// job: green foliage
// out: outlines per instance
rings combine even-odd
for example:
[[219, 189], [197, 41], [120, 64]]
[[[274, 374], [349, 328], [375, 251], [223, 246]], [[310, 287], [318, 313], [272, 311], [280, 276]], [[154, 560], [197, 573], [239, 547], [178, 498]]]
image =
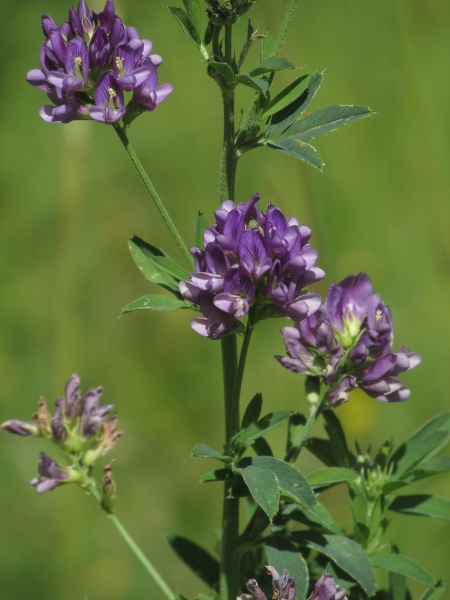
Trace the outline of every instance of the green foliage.
[[392, 500], [388, 505], [389, 510], [399, 513], [425, 517], [438, 518], [445, 520], [450, 521], [450, 502], [448, 499], [436, 496], [423, 494], [417, 495], [407, 495], [399, 496]]
[[191, 458], [213, 458], [221, 461], [227, 463], [231, 461], [231, 457], [223, 455], [212, 448], [205, 444], [196, 445], [191, 454]]
[[343, 468], [330, 468], [324, 468], [316, 471], [307, 476], [307, 479], [313, 490], [318, 488], [322, 490], [344, 482], [350, 481], [356, 479], [357, 474], [354, 470]]
[[296, 547], [290, 540], [283, 536], [278, 535], [274, 535], [265, 539], [265, 550], [268, 563], [272, 566], [281, 574], [285, 568], [294, 579], [296, 586], [296, 596], [297, 600], [306, 600], [309, 583], [309, 576], [307, 564], [303, 557]]
[[219, 562], [205, 550], [193, 542], [181, 536], [173, 535], [167, 535], [168, 542], [179, 557], [190, 569], [212, 589], [218, 589], [219, 575]]
[[150, 294], [139, 299], [125, 306], [122, 310], [122, 314], [126, 314], [138, 310], [146, 309], [156, 311], [162, 311], [191, 308], [191, 306], [183, 300], [181, 300], [157, 294]]
[[267, 515], [271, 522], [278, 511], [279, 507], [280, 491], [277, 478], [273, 471], [249, 464], [243, 468], [236, 467], [236, 472], [240, 474], [255, 501]]
[[188, 38], [198, 49], [206, 60], [209, 57], [207, 51], [201, 40], [201, 20], [202, 15], [199, 0], [183, 0], [186, 10], [186, 11], [179, 7], [171, 6], [167, 7], [179, 24], [183, 32]]
[[196, 223], [195, 236], [195, 246], [201, 249], [204, 249], [204, 244], [203, 233], [204, 229], [209, 226], [208, 222], [204, 214], [199, 210]]
[[347, 573], [364, 589], [368, 596], [372, 596], [375, 593], [377, 584], [374, 572], [371, 564], [366, 554], [361, 546], [354, 541], [346, 537], [338, 535], [322, 534], [311, 532], [292, 533], [292, 538], [299, 546], [309, 548], [317, 551], [326, 556]]
[[420, 582], [430, 587], [434, 587], [436, 583], [432, 576], [422, 567], [412, 560], [397, 553], [391, 553], [371, 557], [371, 562], [374, 567], [378, 567], [388, 571]]

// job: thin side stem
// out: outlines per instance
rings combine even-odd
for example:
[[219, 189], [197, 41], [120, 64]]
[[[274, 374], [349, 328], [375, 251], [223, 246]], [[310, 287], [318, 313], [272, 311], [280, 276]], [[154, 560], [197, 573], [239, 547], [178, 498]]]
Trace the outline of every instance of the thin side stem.
[[[237, 413], [239, 414], [239, 406], [241, 389], [245, 367], [246, 360], [249, 346], [253, 329], [248, 325], [244, 335], [244, 338], [240, 354], [238, 368], [236, 376], [234, 391], [234, 397], [233, 404], [237, 409]], [[239, 416], [238, 417], [238, 424], [239, 422]]]
[[104, 511], [108, 518], [112, 521], [122, 537], [158, 587], [168, 600], [175, 600], [175, 595], [171, 590], [139, 547], [118, 519], [114, 513], [105, 510], [102, 500], [102, 496], [97, 488], [95, 481], [88, 476], [84, 468], [80, 465], [76, 463], [74, 467], [80, 475], [82, 483], [84, 489], [87, 490], [94, 499]]
[[162, 201], [156, 191], [145, 170], [133, 148], [123, 128], [115, 122], [113, 126], [138, 173], [145, 187], [155, 204], [163, 220], [181, 252], [191, 268], [195, 268], [193, 258], [181, 237]]
[[115, 526], [126, 543], [140, 562], [164, 595], [169, 600], [175, 600], [175, 595], [171, 590], [144, 554], [128, 533], [115, 514], [110, 513], [108, 516]]
[[272, 56], [277, 56], [279, 53], [283, 44], [287, 34], [293, 18], [294, 14], [298, 4], [298, 0], [289, 0], [289, 2], [275, 42], [274, 47], [272, 51]]

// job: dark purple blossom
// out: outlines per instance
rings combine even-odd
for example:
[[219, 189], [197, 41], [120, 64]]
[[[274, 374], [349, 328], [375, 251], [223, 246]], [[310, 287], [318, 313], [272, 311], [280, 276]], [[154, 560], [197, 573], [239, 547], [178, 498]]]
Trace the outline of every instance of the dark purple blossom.
[[267, 212], [258, 210], [259, 194], [255, 194], [249, 201], [236, 205], [231, 201], [225, 201], [215, 213], [216, 221], [213, 226], [205, 229], [203, 233], [205, 249], [191, 248], [196, 270], [190, 274], [189, 281], [180, 281], [180, 291], [186, 300], [198, 305], [205, 318], [194, 318], [190, 326], [199, 334], [216, 340], [243, 326], [236, 320], [248, 315], [252, 326], [262, 319], [280, 315], [299, 321], [311, 315], [320, 307], [321, 298], [318, 294], [305, 292], [303, 288], [323, 278], [324, 272], [314, 266], [319, 254], [309, 246], [310, 229], [300, 225], [295, 218], [286, 219], [280, 209], [270, 203]]
[[39, 494], [49, 491], [65, 483], [76, 481], [79, 479], [79, 475], [73, 470], [59, 466], [49, 456], [42, 452], [39, 457], [39, 461], [38, 472], [40, 476], [30, 481], [31, 485], [36, 487]]
[[392, 352], [394, 334], [391, 313], [378, 294], [374, 294], [371, 279], [364, 273], [349, 276], [338, 284], [333, 283], [328, 292], [326, 299], [318, 311], [298, 323], [296, 327], [286, 327], [282, 329], [288, 357], [276, 357], [282, 365], [294, 372], [320, 378], [330, 388], [328, 398], [331, 405], [336, 406], [348, 400], [350, 391], [360, 386], [369, 396], [385, 402], [396, 402], [406, 400], [411, 392], [403, 387], [398, 375], [416, 366], [420, 361], [419, 355], [403, 348], [396, 352]]
[[[41, 68], [28, 71], [27, 81], [36, 88], [45, 92], [52, 104], [41, 107], [40, 115], [45, 121], [66, 123], [76, 119], [92, 119], [106, 123], [113, 123], [125, 117], [128, 124], [142, 112], [154, 110], [174, 89], [169, 83], [158, 85], [157, 68], [162, 62], [160, 55], [152, 54], [152, 42], [142, 39], [135, 28], [125, 26], [115, 12], [113, 0], [107, 0], [103, 12], [90, 12], [85, 0], [79, 0], [77, 11], [70, 5], [69, 20], [58, 27], [47, 13], [42, 16], [42, 28], [46, 39], [41, 46], [40, 58]], [[134, 93], [129, 103], [125, 105], [124, 91]]]
[[309, 600], [348, 600], [345, 594], [346, 590], [344, 589], [340, 589], [336, 584], [333, 578], [330, 574], [325, 571], [324, 575], [322, 575], [316, 583], [312, 594]]
[[[273, 593], [272, 598], [278, 600], [295, 600], [296, 596], [296, 588], [294, 578], [290, 576], [287, 570], [284, 570], [280, 576], [273, 566], [266, 566], [267, 569], [272, 577], [272, 581]], [[247, 583], [247, 588], [250, 594], [244, 594], [236, 600], [268, 600], [266, 594], [261, 589], [255, 579], [250, 579]]]

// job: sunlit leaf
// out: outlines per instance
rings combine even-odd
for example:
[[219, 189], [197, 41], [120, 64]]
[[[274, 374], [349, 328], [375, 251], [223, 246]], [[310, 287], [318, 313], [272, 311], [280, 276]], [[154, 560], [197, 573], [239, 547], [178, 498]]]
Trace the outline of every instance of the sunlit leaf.
[[393, 553], [389, 554], [373, 556], [370, 559], [373, 566], [402, 575], [410, 579], [412, 579], [430, 587], [434, 587], [436, 583], [432, 576], [422, 567], [413, 560], [399, 554]]
[[150, 294], [139, 299], [125, 306], [122, 310], [122, 314], [126, 314], [133, 311], [146, 309], [156, 311], [165, 311], [179, 309], [185, 309], [192, 308], [185, 301], [157, 294]]
[[396, 497], [388, 506], [389, 510], [396, 512], [418, 516], [437, 518], [450, 521], [450, 500], [438, 496], [423, 494], [417, 495], [405, 495]]
[[237, 468], [236, 471], [241, 474], [251, 494], [255, 501], [262, 509], [266, 513], [271, 521], [278, 511], [280, 496], [277, 478], [273, 472], [267, 469], [263, 469], [255, 466], [250, 465], [245, 468]]
[[294, 138], [300, 141], [307, 141], [326, 134], [339, 128], [347, 125], [357, 120], [371, 116], [373, 113], [369, 108], [362, 106], [348, 106], [338, 105], [318, 109], [294, 122], [282, 135], [287, 137]]
[[212, 589], [218, 589], [219, 575], [220, 570], [218, 561], [205, 550], [193, 542], [183, 537], [175, 535], [168, 535], [167, 539], [172, 548], [185, 564], [201, 579]]
[[324, 163], [317, 151], [311, 146], [303, 142], [300, 142], [292, 138], [279, 138], [275, 140], [268, 140], [265, 144], [269, 147], [300, 159], [306, 162], [319, 170], [323, 170]]

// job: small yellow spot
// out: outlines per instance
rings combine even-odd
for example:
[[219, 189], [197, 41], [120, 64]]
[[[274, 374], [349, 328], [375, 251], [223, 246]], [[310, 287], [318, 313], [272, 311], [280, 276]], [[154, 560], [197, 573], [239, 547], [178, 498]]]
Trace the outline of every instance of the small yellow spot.
[[119, 70], [123, 69], [123, 65], [124, 59], [118, 56], [116, 58], [116, 64]]
[[108, 92], [110, 96], [110, 98], [114, 98], [117, 95], [113, 88], [109, 87], [108, 90]]
[[272, 600], [278, 600], [279, 598], [279, 592], [278, 590], [274, 590], [274, 594], [273, 595]]
[[81, 67], [82, 65], [82, 60], [81, 56], [76, 56], [74, 59], [74, 63], [76, 67]]

